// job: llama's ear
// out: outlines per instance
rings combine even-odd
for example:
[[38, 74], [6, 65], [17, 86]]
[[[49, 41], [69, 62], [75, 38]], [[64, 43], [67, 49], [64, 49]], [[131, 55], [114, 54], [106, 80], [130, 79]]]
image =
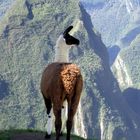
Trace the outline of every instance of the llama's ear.
[[74, 26], [70, 26], [64, 31], [63, 36], [67, 35], [71, 30], [73, 27]]

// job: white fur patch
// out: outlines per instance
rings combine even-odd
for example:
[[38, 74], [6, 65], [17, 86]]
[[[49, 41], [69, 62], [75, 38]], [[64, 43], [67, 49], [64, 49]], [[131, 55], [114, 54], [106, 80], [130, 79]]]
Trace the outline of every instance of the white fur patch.
[[63, 35], [60, 35], [57, 41], [56, 40], [55, 53], [55, 62], [69, 62], [69, 53], [70, 45], [67, 45], [64, 38], [63, 39]]
[[[68, 107], [67, 102], [66, 100], [63, 104], [64, 109], [63, 107], [62, 110], [62, 131], [64, 132], [66, 129], [66, 122], [68, 114]], [[65, 120], [65, 121], [64, 122], [64, 120]]]
[[66, 119], [68, 115], [68, 105], [66, 100], [63, 104], [64, 108], [63, 111], [63, 115]]
[[52, 108], [49, 114], [47, 114], [47, 125], [46, 123], [47, 131], [48, 135], [51, 135], [52, 129]]

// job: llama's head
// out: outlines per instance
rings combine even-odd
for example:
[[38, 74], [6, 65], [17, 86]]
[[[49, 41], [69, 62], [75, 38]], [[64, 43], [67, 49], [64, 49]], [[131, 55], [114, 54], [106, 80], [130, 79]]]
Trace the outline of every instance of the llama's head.
[[80, 44], [79, 43], [80, 41], [71, 35], [69, 34], [70, 30], [74, 27], [72, 26], [71, 26], [67, 28], [62, 35], [60, 35], [56, 42], [55, 51], [55, 61], [60, 62], [68, 62], [69, 60], [69, 50], [72, 46], [76, 46]]
[[68, 45], [72, 46], [75, 45], [79, 45], [80, 41], [74, 37], [69, 34], [69, 33], [73, 27], [74, 26], [70, 26], [64, 31], [63, 36], [64, 40], [65, 38], [65, 43]]

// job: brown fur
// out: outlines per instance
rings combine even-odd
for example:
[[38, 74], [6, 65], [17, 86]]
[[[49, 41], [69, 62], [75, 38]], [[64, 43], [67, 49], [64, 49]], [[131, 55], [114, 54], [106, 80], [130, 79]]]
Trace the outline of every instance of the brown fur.
[[[74, 115], [75, 115], [77, 107], [79, 103], [80, 98], [83, 85], [83, 81], [82, 76], [80, 70], [77, 66], [77, 65], [69, 63], [51, 63], [53, 64], [49, 64], [43, 73], [41, 81], [41, 90], [45, 101], [51, 100], [50, 101], [53, 105], [53, 111], [56, 119], [55, 121], [56, 135], [56, 139], [58, 140], [59, 138], [60, 131], [61, 127], [61, 109], [63, 105], [64, 100], [67, 100], [68, 104], [68, 111], [67, 130], [67, 140], [71, 139], [70, 138], [70, 133], [72, 125]], [[46, 107], [47, 107], [47, 103], [45, 102], [46, 103]]]
[[62, 67], [61, 73], [61, 77], [64, 88], [64, 89], [66, 92], [66, 94], [71, 94], [73, 92], [76, 81], [76, 78], [80, 75], [80, 71], [78, 67], [74, 64], [70, 64], [68, 65], [64, 64]]

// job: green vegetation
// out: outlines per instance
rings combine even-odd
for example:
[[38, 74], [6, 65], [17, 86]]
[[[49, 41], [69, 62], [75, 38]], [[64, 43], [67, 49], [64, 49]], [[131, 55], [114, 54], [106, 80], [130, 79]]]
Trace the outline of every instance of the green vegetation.
[[6, 130], [0, 131], [0, 140], [10, 140], [11, 137], [16, 134], [21, 134], [26, 132], [35, 133], [43, 133], [43, 132], [35, 130], [29, 129], [27, 130]]
[[[0, 131], [0, 140], [9, 140], [14, 136], [17, 134], [19, 135], [20, 134], [33, 134], [34, 136], [34, 133], [37, 137], [37, 134], [42, 135], [43, 138], [45, 134], [45, 132], [31, 129], [27, 129], [29, 130], [10, 130]], [[73, 140], [86, 140], [84, 138], [74, 135], [71, 136]], [[52, 134], [52, 137], [55, 137], [55, 134]], [[63, 134], [64, 137], [66, 137], [66, 134]], [[98, 139], [94, 139], [92, 140], [96, 140]]]
[[28, 13], [27, 8], [24, 6], [25, 0], [16, 0], [16, 2], [14, 2], [13, 6], [8, 10], [4, 16], [5, 17], [1, 20], [0, 25], [0, 35], [3, 31], [3, 30], [10, 21], [11, 23], [12, 18], [13, 19], [17, 22], [14, 22], [14, 23], [16, 26], [20, 24], [20, 22], [24, 16], [25, 17]]
[[140, 80], [140, 60], [139, 62], [140, 58], [140, 35], [138, 35], [132, 42], [130, 46], [131, 47], [126, 48], [121, 51], [120, 55], [123, 61], [124, 61], [127, 68], [128, 73], [131, 78], [134, 85], [132, 85], [136, 88], [140, 88], [140, 84], [139, 86]]

